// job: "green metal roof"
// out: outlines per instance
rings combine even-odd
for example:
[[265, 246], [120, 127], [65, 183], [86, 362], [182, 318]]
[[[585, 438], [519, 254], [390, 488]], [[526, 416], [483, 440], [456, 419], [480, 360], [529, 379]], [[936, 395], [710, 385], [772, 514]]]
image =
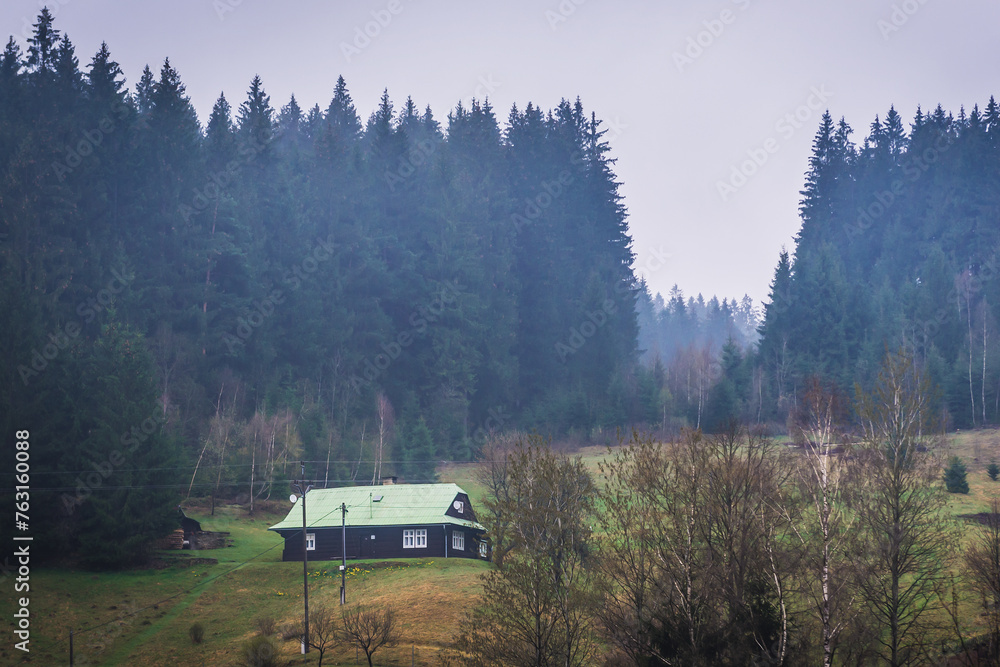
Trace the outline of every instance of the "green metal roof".
[[[478, 523], [444, 515], [457, 495], [465, 492], [456, 484], [396, 484], [390, 485], [345, 487], [322, 489], [314, 489], [308, 492], [306, 506], [308, 528], [341, 527], [341, 503], [347, 504], [346, 526], [376, 526], [442, 524], [447, 523], [482, 530], [483, 526]], [[298, 498], [286, 518], [268, 529], [277, 531], [302, 528], [302, 499]]]

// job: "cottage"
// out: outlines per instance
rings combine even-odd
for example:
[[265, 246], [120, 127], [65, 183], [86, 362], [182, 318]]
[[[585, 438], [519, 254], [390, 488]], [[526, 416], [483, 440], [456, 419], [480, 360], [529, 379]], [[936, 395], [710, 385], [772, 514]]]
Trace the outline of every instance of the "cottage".
[[[489, 553], [483, 526], [477, 522], [467, 494], [456, 484], [391, 484], [310, 490], [306, 499], [306, 546], [309, 560], [340, 560], [346, 536], [346, 555], [348, 559], [441, 557], [488, 558]], [[283, 561], [302, 560], [302, 498], [298, 498], [286, 518], [268, 529], [279, 533], [284, 539]], [[346, 530], [342, 533], [342, 504], [346, 505]]]

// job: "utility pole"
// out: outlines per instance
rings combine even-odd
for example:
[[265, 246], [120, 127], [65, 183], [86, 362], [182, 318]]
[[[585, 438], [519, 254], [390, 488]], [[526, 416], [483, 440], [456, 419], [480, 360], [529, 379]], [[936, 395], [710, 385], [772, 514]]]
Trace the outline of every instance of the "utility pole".
[[342, 563], [341, 567], [342, 581], [340, 592], [340, 604], [342, 605], [346, 604], [346, 515], [347, 511], [345, 502], [341, 504], [342, 515]]
[[306, 655], [309, 651], [309, 622], [308, 599], [308, 587], [307, 568], [308, 564], [307, 545], [306, 493], [312, 488], [307, 483], [305, 477], [305, 469], [304, 462], [300, 462], [301, 468], [301, 480], [297, 482], [293, 482], [293, 487], [301, 493], [302, 505], [302, 536], [303, 558], [303, 578], [304, 600], [304, 622], [301, 653]]

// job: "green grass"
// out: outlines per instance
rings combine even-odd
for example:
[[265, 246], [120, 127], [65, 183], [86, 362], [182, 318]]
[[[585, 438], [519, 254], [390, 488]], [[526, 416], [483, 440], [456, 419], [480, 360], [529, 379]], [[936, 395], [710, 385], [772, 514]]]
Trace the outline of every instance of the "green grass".
[[[208, 508], [194, 505], [185, 508], [188, 515], [199, 520], [205, 530], [229, 530], [234, 541], [233, 547], [203, 551], [163, 552], [159, 569], [100, 574], [63, 569], [33, 569], [31, 584], [32, 641], [30, 657], [6, 644], [0, 648], [0, 664], [40, 664], [68, 664], [68, 629], [76, 628], [75, 655], [77, 665], [232, 665], [237, 646], [254, 635], [256, 618], [273, 617], [279, 626], [300, 622], [303, 612], [302, 563], [281, 562], [281, 537], [266, 530], [288, 511], [277, 502], [249, 517], [240, 507], [217, 507], [215, 516], [209, 516]], [[450, 642], [471, 600], [479, 591], [479, 576], [488, 566], [480, 561], [461, 559], [350, 561], [347, 576], [347, 601], [395, 605], [403, 637], [401, 644], [377, 656], [379, 664], [409, 665], [412, 650], [419, 664], [436, 664], [438, 653]], [[310, 606], [339, 606], [339, 563], [317, 562], [309, 565]], [[298, 640], [279, 641], [285, 658], [296, 664], [316, 664], [316, 653], [301, 657]], [[203, 643], [193, 645], [187, 631], [197, 621], [206, 628]], [[353, 650], [350, 655], [326, 657], [323, 665], [354, 664]], [[0, 610], [7, 619], [13, 611], [13, 596], [2, 596]], [[81, 634], [78, 630], [100, 626]]]
[[[231, 665], [238, 645], [255, 634], [255, 619], [269, 615], [280, 625], [297, 623], [302, 617], [302, 563], [281, 563], [281, 538], [266, 528], [284, 517], [288, 503], [275, 502], [262, 504], [251, 518], [241, 506], [219, 506], [212, 517], [207, 504], [189, 503], [186, 514], [201, 521], [203, 529], [230, 532], [235, 545], [220, 550], [163, 552], [166, 561], [157, 569], [98, 574], [67, 569], [33, 569], [31, 584], [32, 639], [30, 659], [33, 664], [68, 664], [68, 630], [101, 626], [75, 637], [76, 658], [79, 665]], [[479, 576], [489, 565], [466, 559], [430, 560], [350, 561], [347, 582], [348, 603], [359, 600], [395, 605], [404, 639], [400, 645], [377, 656], [379, 665], [409, 665], [412, 650], [419, 665], [436, 665], [438, 653], [450, 643], [480, 586]], [[947, 438], [941, 456], [958, 455], [967, 463], [970, 494], [949, 494], [948, 512], [955, 515], [988, 511], [991, 498], [1000, 497], [1000, 482], [990, 481], [984, 469], [992, 459], [1000, 462], [1000, 430], [955, 433]], [[340, 581], [337, 562], [310, 563], [310, 607], [338, 605]], [[440, 481], [460, 484], [477, 505], [485, 489], [474, 481], [474, 464], [445, 465], [439, 472]], [[295, 665], [316, 664], [316, 653], [301, 657], [297, 640], [280, 641], [284, 657]], [[968, 632], [976, 632], [978, 620], [977, 601], [965, 594], [960, 603]], [[578, 450], [586, 466], [595, 473], [608, 450], [600, 445]], [[8, 643], [0, 647], [0, 664], [21, 664], [25, 657]], [[197, 621], [205, 627], [204, 641], [197, 646], [190, 641], [187, 630]], [[353, 650], [347, 655], [328, 655], [323, 664], [354, 665]], [[8, 620], [13, 610], [13, 596], [0, 598], [0, 611]], [[973, 526], [962, 522], [962, 543], [967, 544], [973, 535]]]

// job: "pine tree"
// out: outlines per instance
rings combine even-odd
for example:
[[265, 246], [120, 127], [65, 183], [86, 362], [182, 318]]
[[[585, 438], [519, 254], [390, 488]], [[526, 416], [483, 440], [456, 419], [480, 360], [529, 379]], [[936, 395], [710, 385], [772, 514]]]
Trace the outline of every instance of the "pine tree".
[[270, 105], [270, 97], [265, 94], [260, 77], [256, 75], [252, 80], [247, 95], [247, 99], [241, 104], [237, 124], [237, 131], [248, 150], [254, 151], [254, 165], [263, 165], [269, 162], [271, 150], [270, 146], [274, 131], [274, 112]]
[[782, 248], [770, 289], [769, 301], [764, 307], [764, 315], [760, 330], [761, 339], [759, 353], [763, 363], [769, 370], [774, 382], [774, 388], [779, 399], [784, 396], [789, 387], [790, 374], [795, 361], [790, 347], [795, 304], [792, 295], [792, 272], [788, 252]]
[[136, 102], [140, 113], [145, 115], [152, 109], [153, 103], [153, 96], [155, 85], [154, 75], [147, 64], [143, 70], [142, 74], [139, 81], [136, 86]]
[[86, 76], [88, 87], [88, 95], [95, 103], [109, 108], [116, 103], [121, 104], [125, 103], [124, 76], [118, 63], [113, 60], [106, 42], [102, 42], [100, 49], [94, 56], [89, 66], [89, 71]]
[[953, 456], [950, 460], [947, 468], [944, 473], [944, 480], [947, 491], [950, 493], [969, 494], [969, 488], [966, 467], [959, 457]]
[[325, 119], [332, 132], [338, 139], [349, 142], [356, 140], [360, 135], [362, 129], [360, 121], [352, 99], [349, 93], [343, 76], [339, 76], [335, 88], [333, 97], [326, 111]]
[[75, 417], [80, 444], [68, 456], [83, 468], [93, 467], [99, 474], [89, 486], [91, 492], [62, 496], [64, 507], [72, 513], [81, 557], [86, 565], [97, 568], [130, 566], [142, 563], [152, 554], [155, 539], [168, 533], [176, 524], [176, 495], [169, 487], [171, 481], [170, 466], [175, 464], [175, 445], [163, 426], [168, 419], [163, 406], [158, 404], [152, 360], [142, 339], [112, 317], [90, 352], [81, 361], [77, 382], [80, 390]]
[[58, 54], [57, 47], [61, 39], [60, 31], [53, 27], [54, 18], [46, 6], [40, 13], [34, 26], [34, 32], [28, 40], [29, 44], [27, 62], [29, 70], [37, 77], [44, 80], [55, 71]]
[[206, 126], [205, 143], [211, 170], [225, 169], [230, 160], [236, 158], [236, 150], [235, 129], [233, 124], [231, 106], [221, 92], [219, 97], [214, 104]]
[[405, 445], [405, 466], [406, 474], [413, 483], [427, 483], [436, 481], [437, 477], [436, 470], [436, 453], [432, 435], [422, 415], [412, 426]]

